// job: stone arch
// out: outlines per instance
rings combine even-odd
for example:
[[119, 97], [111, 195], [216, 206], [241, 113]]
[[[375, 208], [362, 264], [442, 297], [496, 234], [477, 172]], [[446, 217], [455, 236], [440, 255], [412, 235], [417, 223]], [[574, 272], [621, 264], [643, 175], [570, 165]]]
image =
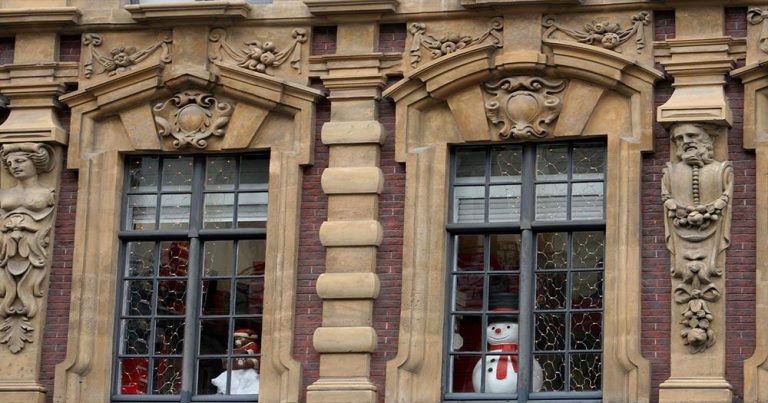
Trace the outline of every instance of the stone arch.
[[599, 136], [607, 139], [608, 155], [606, 206], [606, 248], [615, 252], [607, 255], [605, 284], [604, 401], [648, 402], [650, 395], [650, 366], [640, 353], [641, 266], [640, 251], [640, 198], [641, 152], [653, 150], [653, 83], [663, 76], [654, 69], [642, 66], [614, 52], [573, 42], [544, 39], [546, 54], [535, 52], [511, 52], [495, 54], [491, 44], [463, 50], [421, 66], [384, 93], [396, 101], [396, 159], [407, 166], [401, 315], [398, 355], [387, 364], [386, 402], [439, 402], [442, 359], [446, 253], [447, 190], [449, 145], [500, 140], [486, 118], [481, 84], [489, 80], [515, 76], [534, 76], [563, 79], [569, 82], [562, 94], [563, 108], [547, 139]]

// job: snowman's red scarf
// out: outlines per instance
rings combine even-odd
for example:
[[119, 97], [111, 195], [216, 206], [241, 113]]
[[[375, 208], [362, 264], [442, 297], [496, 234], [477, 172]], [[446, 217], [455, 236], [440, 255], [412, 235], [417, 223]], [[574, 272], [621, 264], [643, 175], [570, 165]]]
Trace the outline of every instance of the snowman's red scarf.
[[[507, 378], [507, 360], [511, 361], [515, 373], [518, 373], [518, 355], [505, 354], [507, 355], [501, 355], [500, 354], [496, 372], [496, 379], [501, 380]], [[495, 351], [499, 350], [504, 352], [515, 353], [518, 351], [518, 345], [511, 343], [503, 343], [499, 344], [489, 344], [490, 350]]]

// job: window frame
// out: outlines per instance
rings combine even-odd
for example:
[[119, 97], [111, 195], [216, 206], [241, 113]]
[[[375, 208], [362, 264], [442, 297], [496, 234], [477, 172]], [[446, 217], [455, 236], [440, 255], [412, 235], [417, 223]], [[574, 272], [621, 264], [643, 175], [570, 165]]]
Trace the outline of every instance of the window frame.
[[[446, 210], [446, 256], [445, 293], [443, 329], [443, 353], [445, 358], [442, 365], [441, 392], [443, 402], [516, 401], [602, 402], [605, 378], [602, 373], [605, 362], [605, 302], [604, 297], [599, 309], [591, 309], [587, 312], [599, 311], [601, 315], [601, 389], [597, 391], [567, 391], [529, 392], [524, 384], [530, 384], [534, 344], [536, 279], [537, 234], [562, 231], [567, 234], [568, 262], [567, 276], [571, 278], [572, 234], [576, 232], [597, 231], [607, 234], [606, 219], [607, 210], [608, 154], [607, 139], [590, 138], [581, 140], [504, 143], [495, 143], [479, 145], [457, 145], [449, 147], [448, 156], [449, 161]], [[517, 392], [513, 394], [491, 394], [476, 392], [447, 392], [452, 386], [452, 357], [463, 355], [475, 356], [476, 351], [469, 354], [458, 354], [451, 350], [455, 309], [453, 305], [454, 288], [453, 283], [456, 271], [456, 246], [460, 235], [483, 235], [484, 260], [483, 275], [484, 279], [482, 308], [478, 313], [481, 318], [481, 332], [488, 327], [489, 284], [488, 279], [489, 236], [502, 235], [520, 235], [520, 261], [518, 275], [519, 299], [517, 312], [519, 328], [518, 357], [520, 363], [529, 363], [520, 367]], [[520, 146], [521, 156], [520, 181], [508, 181], [520, 184], [520, 213], [518, 221], [490, 222], [490, 186], [500, 184], [491, 180], [492, 154], [494, 147]], [[602, 219], [571, 220], [572, 183], [595, 183], [596, 179], [573, 179], [574, 145], [585, 146], [601, 146], [603, 154], [602, 171]], [[484, 151], [484, 223], [456, 223], [455, 194], [457, 174], [457, 151]], [[566, 198], [566, 220], [536, 220], [536, 190], [539, 183], [568, 183]], [[567, 178], [559, 180], [538, 180], [536, 160], [539, 147], [549, 145], [566, 145], [568, 163]], [[566, 330], [564, 350], [566, 371], [571, 350], [569, 343], [570, 330]], [[487, 347], [485, 336], [481, 335], [480, 361], [485, 359]], [[573, 309], [567, 306], [563, 310], [568, 318]], [[605, 272], [603, 267], [603, 282], [601, 292], [605, 293]], [[572, 290], [569, 285], [566, 300], [570, 300]], [[483, 370], [482, 379], [486, 376]]]
[[[270, 151], [251, 151], [246, 153], [186, 154], [147, 154], [127, 155], [124, 160], [123, 187], [121, 198], [120, 229], [117, 234], [120, 245], [118, 256], [119, 268], [114, 319], [113, 358], [110, 390], [112, 402], [164, 401], [175, 402], [216, 401], [237, 402], [258, 401], [258, 395], [197, 395], [199, 357], [204, 354], [198, 352], [200, 345], [200, 321], [203, 317], [200, 304], [202, 300], [199, 286], [204, 280], [202, 274], [205, 242], [221, 240], [231, 240], [237, 242], [245, 240], [267, 240], [267, 221], [265, 216], [263, 228], [204, 229], [205, 194], [226, 192], [221, 190], [206, 190], [205, 175], [209, 157], [230, 156], [237, 158], [232, 194], [251, 193], [253, 189], [242, 191], [240, 187], [240, 173], [243, 159], [255, 157], [263, 160], [269, 168]], [[131, 242], [185, 241], [189, 243], [188, 273], [186, 278], [184, 328], [182, 359], [182, 387], [179, 394], [167, 395], [148, 393], [144, 395], [119, 394], [120, 380], [120, 360], [126, 355], [119, 352], [122, 342], [121, 323], [126, 316], [123, 312], [127, 246]], [[167, 194], [162, 187], [163, 160], [186, 157], [192, 158], [192, 178], [190, 186], [189, 227], [185, 230], [160, 230], [162, 209], [162, 195]], [[157, 195], [155, 219], [156, 230], [127, 230], [129, 195], [138, 194]], [[157, 187], [155, 192], [130, 192], [130, 159], [137, 157], [157, 157]], [[230, 337], [225, 358], [230, 361], [232, 357], [232, 341]], [[229, 325], [230, 331], [239, 315], [229, 312], [226, 317], [233, 322]], [[238, 219], [237, 211], [239, 203], [233, 202], [233, 225]], [[151, 281], [158, 281], [159, 276], [153, 272]], [[157, 354], [148, 354], [147, 358], [152, 361]], [[257, 316], [264, 322], [264, 310]], [[258, 191], [269, 193], [269, 182], [266, 188]], [[231, 377], [228, 377], [227, 388], [231, 383]], [[179, 191], [171, 191], [170, 194], [179, 194]], [[191, 388], [185, 391], [184, 384]], [[226, 371], [232, 371], [228, 364]], [[150, 380], [148, 390], [153, 385]], [[150, 318], [158, 316], [153, 313]]]

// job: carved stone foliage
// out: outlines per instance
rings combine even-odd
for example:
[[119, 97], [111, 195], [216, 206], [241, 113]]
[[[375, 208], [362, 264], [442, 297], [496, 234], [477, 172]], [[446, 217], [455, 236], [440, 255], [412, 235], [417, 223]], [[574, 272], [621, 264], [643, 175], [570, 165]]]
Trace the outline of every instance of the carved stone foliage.
[[635, 37], [636, 49], [639, 54], [645, 46], [644, 37], [644, 26], [649, 24], [651, 20], [650, 14], [646, 10], [634, 15], [631, 19], [631, 27], [622, 29], [619, 23], [604, 21], [592, 21], [591, 23], [585, 24], [583, 30], [579, 30], [566, 27], [558, 23], [555, 16], [551, 15], [545, 16], [542, 25], [547, 28], [544, 33], [543, 38], [550, 38], [554, 33], [559, 31], [581, 43], [598, 46], [607, 49], [621, 52], [620, 46], [626, 42], [634, 35]]
[[488, 39], [497, 47], [502, 47], [502, 39], [501, 32], [503, 29], [503, 20], [500, 18], [492, 18], [489, 23], [487, 30], [476, 36], [464, 35], [459, 33], [449, 32], [440, 36], [436, 36], [426, 32], [426, 23], [411, 23], [408, 30], [413, 37], [410, 50], [410, 60], [411, 66], [415, 68], [421, 62], [421, 47], [425, 48], [432, 54], [432, 58], [438, 58], [464, 48], [482, 43]]
[[0, 189], [0, 319], [0, 343], [6, 344], [12, 353], [19, 353], [26, 344], [32, 342], [33, 327], [31, 321], [41, 309], [40, 298], [44, 295], [43, 284], [49, 265], [49, 237], [53, 223], [53, 214], [55, 203], [54, 189], [43, 186], [38, 181], [38, 175], [49, 172], [53, 169], [53, 151], [48, 145], [35, 143], [4, 144], [0, 150], [0, 158], [4, 167], [16, 181], [16, 186]]
[[83, 34], [82, 43], [88, 47], [86, 61], [84, 65], [84, 77], [91, 78], [94, 73], [94, 61], [101, 65], [104, 69], [97, 74], [107, 73], [111, 75], [128, 70], [132, 66], [140, 62], [148, 57], [158, 49], [161, 49], [160, 61], [164, 63], [170, 63], [171, 59], [169, 48], [172, 40], [168, 37], [140, 51], [132, 46], [118, 46], [111, 49], [108, 55], [103, 55], [98, 49], [104, 41], [100, 35], [93, 33]]
[[495, 83], [486, 83], [482, 86], [486, 94], [485, 108], [488, 119], [498, 130], [499, 136], [503, 139], [513, 138], [518, 139], [537, 138], [546, 137], [551, 125], [558, 117], [562, 108], [560, 94], [565, 87], [565, 81], [557, 79], [547, 79], [539, 77], [512, 77], [503, 79]]
[[201, 149], [207, 148], [208, 143], [209, 136], [223, 136], [234, 108], [230, 103], [220, 101], [215, 98], [211, 94], [195, 90], [190, 90], [178, 93], [166, 101], [156, 104], [153, 108], [158, 135], [174, 137], [173, 146], [178, 149], [188, 145]]
[[721, 292], [714, 280], [722, 276], [725, 262], [724, 250], [729, 246], [730, 230], [730, 213], [729, 209], [733, 188], [733, 170], [730, 162], [713, 160], [713, 143], [721, 128], [708, 124], [679, 123], [671, 128], [672, 139], [677, 148], [677, 161], [666, 164], [662, 183], [662, 200], [666, 214], [665, 227], [667, 245], [672, 257], [672, 277], [681, 280], [674, 288], [674, 300], [682, 309], [682, 326], [681, 337], [692, 353], [704, 351], [715, 343], [717, 337], [711, 327], [714, 317], [709, 304], [719, 301]]
[[762, 24], [762, 29], [759, 38], [759, 47], [763, 52], [768, 53], [768, 26], [765, 22], [767, 16], [768, 18], [768, 10], [763, 10], [759, 8], [755, 7], [751, 7], [747, 13], [747, 18], [749, 23], [753, 25]]
[[296, 28], [292, 32], [293, 43], [287, 48], [280, 50], [274, 42], [253, 40], [244, 42], [244, 47], [236, 48], [226, 41], [227, 32], [223, 29], [213, 29], [209, 36], [209, 60], [214, 61], [222, 61], [226, 58], [233, 60], [237, 66], [262, 73], [269, 73], [268, 69], [277, 68], [290, 58], [290, 66], [298, 71], [301, 58], [301, 45], [307, 41], [307, 30], [300, 28]]

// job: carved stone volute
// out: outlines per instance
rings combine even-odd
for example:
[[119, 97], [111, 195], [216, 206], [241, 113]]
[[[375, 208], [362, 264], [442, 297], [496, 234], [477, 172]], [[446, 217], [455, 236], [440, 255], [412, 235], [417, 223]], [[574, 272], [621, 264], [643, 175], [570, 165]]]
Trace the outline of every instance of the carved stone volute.
[[547, 79], [539, 77], [512, 77], [503, 79], [497, 82], [484, 84], [483, 88], [486, 94], [485, 108], [487, 117], [494, 127], [498, 128], [498, 134], [501, 139], [507, 139], [511, 138], [520, 139], [545, 137], [548, 133], [552, 124], [558, 117], [562, 108], [560, 93], [565, 89], [565, 81], [557, 79]]
[[725, 128], [710, 124], [682, 122], [671, 126], [670, 133], [677, 150], [674, 160], [666, 165], [662, 182], [662, 200], [666, 214], [665, 227], [667, 246], [671, 253], [672, 277], [681, 281], [673, 287], [674, 300], [680, 309], [681, 338], [691, 353], [701, 352], [714, 345], [717, 336], [712, 327], [712, 321], [724, 319], [715, 315], [710, 305], [720, 300], [722, 283], [718, 280], [724, 273], [725, 259], [724, 252], [730, 241], [730, 211], [733, 188], [733, 170], [730, 162], [714, 160], [713, 143]]
[[32, 333], [34, 329], [30, 321], [42, 310], [40, 300], [43, 295], [43, 282], [47, 275], [50, 259], [48, 247], [50, 243], [49, 237], [53, 224], [53, 213], [55, 205], [55, 190], [39, 183], [38, 176], [53, 170], [53, 151], [50, 146], [38, 143], [17, 143], [3, 145], [0, 149], [0, 157], [3, 166], [16, 181], [15, 186], [0, 188], [0, 319], [0, 343], [7, 344], [11, 352], [18, 353], [23, 349], [26, 343], [33, 342]]

